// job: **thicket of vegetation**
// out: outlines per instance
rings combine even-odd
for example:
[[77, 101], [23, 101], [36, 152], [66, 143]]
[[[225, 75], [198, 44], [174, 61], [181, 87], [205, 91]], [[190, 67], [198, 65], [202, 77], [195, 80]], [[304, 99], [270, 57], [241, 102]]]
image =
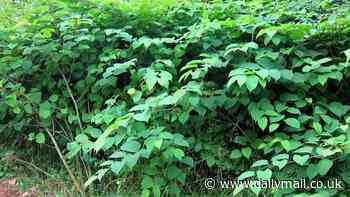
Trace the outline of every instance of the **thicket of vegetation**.
[[[127, 178], [123, 186], [136, 185], [138, 196], [182, 196], [197, 192], [208, 192], [203, 186], [203, 178], [210, 177], [217, 179], [253, 179], [295, 180], [303, 178], [310, 180], [324, 180], [341, 179], [345, 188], [333, 189], [281, 189], [237, 188], [233, 191], [220, 191], [246, 196], [262, 194], [269, 196], [299, 195], [344, 196], [349, 195], [350, 173], [350, 101], [349, 97], [350, 29], [350, 3], [346, 1], [314, 0], [288, 0], [213, 1], [205, 2], [184, 0], [80, 1], [67, 1], [52, 0], [21, 3], [5, 2], [0, 8], [0, 127], [2, 149], [23, 139], [24, 148], [35, 147], [39, 144], [57, 144], [56, 149], [63, 154], [62, 161], [66, 161], [77, 190], [93, 186], [104, 189], [104, 180]], [[45, 154], [45, 146], [39, 146], [41, 154]]]

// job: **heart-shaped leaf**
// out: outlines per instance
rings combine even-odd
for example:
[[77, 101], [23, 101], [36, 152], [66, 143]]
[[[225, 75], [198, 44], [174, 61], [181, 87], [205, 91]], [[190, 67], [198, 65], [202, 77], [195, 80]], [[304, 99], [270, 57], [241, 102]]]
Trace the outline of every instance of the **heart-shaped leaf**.
[[257, 173], [257, 177], [261, 180], [269, 180], [272, 176], [272, 171], [269, 169], [267, 169], [263, 171], [262, 170], [258, 170]]
[[253, 150], [249, 147], [244, 147], [246, 148], [242, 148], [241, 152], [244, 157], [248, 159], [250, 158], [252, 151]]
[[294, 154], [293, 159], [297, 164], [302, 165], [303, 165], [309, 160], [310, 156], [308, 155], [302, 155], [304, 156], [300, 155], [295, 155]]
[[272, 160], [272, 164], [275, 166], [277, 166], [280, 170], [287, 165], [288, 161], [289, 160], [285, 159], [283, 160]]

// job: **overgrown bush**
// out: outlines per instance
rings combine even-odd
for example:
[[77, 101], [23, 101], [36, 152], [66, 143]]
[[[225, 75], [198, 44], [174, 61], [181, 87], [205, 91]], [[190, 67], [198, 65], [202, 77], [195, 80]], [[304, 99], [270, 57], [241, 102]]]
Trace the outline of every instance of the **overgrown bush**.
[[129, 178], [131, 183], [140, 185], [140, 196], [180, 196], [204, 189], [197, 183], [208, 176], [218, 179], [252, 179], [297, 180], [303, 178], [310, 180], [323, 180], [340, 179], [344, 181], [344, 188], [334, 189], [282, 189], [236, 188], [232, 193], [247, 195], [299, 195], [318, 194], [324, 196], [345, 196], [349, 193], [350, 175], [350, 127], [349, 102], [350, 20], [349, 3], [345, 1], [274, 1], [270, 0], [197, 2], [193, 1], [166, 1], [137, 0], [128, 2], [119, 1], [77, 2], [70, 1], [30, 2], [30, 9], [15, 18], [9, 17], [0, 29], [0, 131], [3, 139], [13, 141], [20, 136], [37, 143], [51, 143], [46, 131], [52, 132], [62, 149], [67, 148], [66, 156], [70, 159], [79, 157], [82, 162], [94, 171], [86, 185], [108, 176]]

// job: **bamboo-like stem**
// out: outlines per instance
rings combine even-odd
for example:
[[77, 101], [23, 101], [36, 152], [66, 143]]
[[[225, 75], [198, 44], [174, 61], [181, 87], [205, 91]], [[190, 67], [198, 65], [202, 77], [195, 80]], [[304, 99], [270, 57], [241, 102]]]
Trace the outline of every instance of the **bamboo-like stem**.
[[78, 105], [75, 98], [74, 97], [71, 89], [69, 85], [69, 83], [64, 74], [61, 70], [60, 72], [61, 74], [66, 86], [68, 92], [74, 105], [75, 111], [76, 111], [76, 115], [78, 119], [78, 123], [81, 130], [82, 132], [83, 128], [82, 121], [81, 121]]
[[59, 156], [70, 177], [74, 185], [79, 193], [83, 196], [85, 196], [84, 191], [83, 192], [82, 188], [76, 178], [71, 170], [68, 165], [54, 137], [50, 131], [48, 130], [50, 129], [45, 128], [45, 130], [49, 136], [52, 142], [53, 143], [57, 153]]

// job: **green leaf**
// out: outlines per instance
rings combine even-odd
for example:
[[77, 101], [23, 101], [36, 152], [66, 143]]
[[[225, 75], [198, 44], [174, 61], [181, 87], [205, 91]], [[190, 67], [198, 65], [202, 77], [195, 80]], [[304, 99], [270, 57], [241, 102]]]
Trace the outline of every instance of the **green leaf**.
[[173, 153], [174, 157], [180, 160], [182, 160], [182, 158], [183, 158], [185, 154], [184, 154], [183, 150], [176, 148], [173, 150]]
[[245, 185], [244, 187], [243, 184], [237, 184], [239, 185], [235, 187], [233, 192], [233, 196], [237, 196], [242, 190], [246, 189]]
[[350, 171], [346, 171], [340, 174], [343, 180], [348, 184], [350, 184]]
[[99, 137], [96, 142], [95, 142], [93, 146], [96, 152], [100, 150], [107, 142], [107, 138], [110, 134], [121, 126], [124, 126], [128, 124], [129, 119], [130, 115], [128, 114], [125, 115], [120, 117], [116, 119], [116, 121], [108, 127], [107, 128]]
[[269, 164], [267, 160], [259, 160], [255, 162], [254, 162], [251, 167], [254, 168], [252, 167], [256, 167], [265, 166]]
[[189, 143], [185, 140], [183, 135], [179, 134], [174, 134], [173, 136], [174, 142], [175, 144], [180, 146], [189, 147]]
[[111, 158], [116, 159], [125, 157], [126, 153], [125, 152], [117, 151], [115, 152], [111, 155], [108, 157]]
[[24, 111], [27, 113], [32, 114], [33, 112], [33, 108], [30, 104], [26, 104], [24, 107]]
[[143, 178], [142, 183], [142, 188], [147, 188], [145, 189], [152, 188], [153, 184], [154, 184], [152, 178], [149, 176], [145, 175]]
[[160, 149], [162, 145], [163, 141], [163, 139], [156, 139], [152, 141], [151, 145], [152, 145], [157, 148]]
[[170, 157], [174, 157], [179, 160], [182, 160], [185, 155], [186, 154], [182, 151], [184, 150], [178, 149], [180, 148], [169, 147], [164, 153], [166, 156], [172, 158]]
[[140, 153], [135, 153], [137, 154], [128, 154], [126, 155], [124, 160], [126, 165], [131, 169], [134, 167], [139, 159], [140, 155]]
[[166, 88], [168, 88], [169, 84], [169, 80], [170, 81], [172, 80], [172, 76], [169, 72], [165, 71], [161, 71], [160, 74], [160, 78], [158, 79], [158, 83], [162, 86]]
[[145, 111], [141, 113], [135, 114], [134, 117], [135, 120], [144, 122], [148, 122], [151, 116], [151, 112], [148, 110]]
[[333, 165], [333, 161], [332, 161], [328, 159], [323, 159], [317, 164], [317, 168], [320, 175], [323, 176], [327, 174], [327, 173]]
[[40, 144], [44, 144], [45, 142], [45, 137], [44, 133], [41, 132], [39, 133], [35, 136], [35, 139], [36, 143]]
[[89, 177], [87, 181], [84, 183], [84, 187], [86, 188], [87, 187], [92, 183], [98, 179], [98, 176], [94, 175], [90, 177]]
[[277, 123], [274, 123], [270, 124], [269, 128], [269, 132], [272, 132], [276, 130], [277, 128], [278, 130], [279, 124]]
[[319, 154], [324, 157], [328, 157], [335, 154], [339, 152], [340, 153], [342, 152], [341, 149], [336, 149], [338, 148], [333, 149], [329, 148], [320, 148], [319, 150]]
[[121, 63], [117, 63], [113, 64], [113, 66], [106, 69], [106, 71], [103, 75], [104, 78], [106, 78], [113, 74], [114, 75], [116, 76], [126, 72], [132, 67], [134, 67], [136, 64], [137, 59], [132, 59], [126, 62]]
[[350, 49], [348, 49], [344, 51], [344, 53], [346, 57], [346, 63], [349, 63], [350, 59]]
[[53, 95], [49, 97], [49, 101], [53, 102], [54, 103], [58, 101], [59, 100], [59, 96], [57, 95]]
[[141, 197], [149, 197], [151, 193], [152, 192], [148, 189], [146, 189], [142, 190], [142, 192]]
[[29, 132], [28, 139], [29, 141], [33, 141], [35, 138], [35, 133], [31, 132], [30, 134]]
[[293, 155], [293, 160], [298, 164], [302, 166], [309, 160], [310, 156], [308, 155], [302, 155], [304, 156], [300, 155]]
[[138, 142], [133, 140], [129, 140], [127, 141], [121, 146], [121, 150], [128, 152], [134, 152], [134, 153], [139, 151], [141, 146], [142, 145]]
[[318, 169], [317, 165], [313, 164], [309, 164], [306, 170], [306, 173], [309, 178], [309, 179], [313, 179], [318, 173]]
[[248, 107], [248, 109], [253, 119], [253, 120], [257, 121], [263, 117], [264, 113], [263, 111], [259, 110], [257, 106], [254, 104], [250, 104]]
[[272, 171], [269, 169], [265, 169], [264, 171], [260, 170], [257, 171], [257, 176], [259, 180], [269, 180], [272, 176]]
[[90, 142], [88, 136], [82, 133], [82, 134], [77, 135], [75, 138], [76, 141], [83, 145], [86, 144], [88, 144]]
[[232, 79], [235, 78], [236, 79], [238, 84], [240, 87], [247, 81], [247, 77], [244, 75], [237, 75], [239, 76], [232, 77]]
[[298, 120], [294, 118], [288, 118], [283, 121], [288, 125], [292, 127], [300, 129], [298, 128], [300, 128], [300, 124], [299, 120]]
[[313, 150], [313, 147], [311, 146], [305, 146], [303, 147], [302, 147], [294, 151], [294, 153], [310, 153], [311, 154]]
[[124, 166], [125, 163], [123, 162], [117, 161], [112, 163], [111, 168], [112, 172], [113, 172], [118, 175], [121, 170]]
[[29, 93], [28, 95], [33, 102], [37, 104], [39, 104], [41, 101], [42, 93], [40, 92], [31, 92], [33, 93]]
[[275, 166], [279, 167], [279, 169], [281, 169], [287, 165], [289, 157], [289, 155], [287, 154], [281, 154], [273, 156], [271, 160], [272, 160], [272, 164]]
[[90, 135], [90, 136], [94, 138], [98, 138], [102, 133], [101, 130], [98, 129], [90, 126], [86, 128], [85, 131], [86, 133]]
[[179, 117], [179, 121], [183, 124], [184, 124], [188, 121], [189, 117], [189, 113], [187, 111], [183, 111], [180, 115]]
[[206, 160], [208, 167], [211, 167], [215, 165], [216, 161], [216, 159], [212, 156], [208, 156], [206, 159]]
[[167, 177], [171, 179], [175, 179], [179, 177], [182, 173], [182, 171], [177, 167], [173, 165], [169, 167], [166, 170]]
[[257, 74], [257, 75], [263, 79], [267, 78], [269, 74], [268, 72], [269, 71], [265, 69], [261, 69], [255, 73]]
[[322, 132], [322, 125], [318, 122], [313, 122], [312, 125], [315, 130], [318, 134], [321, 134]]
[[181, 160], [181, 162], [191, 167], [194, 167], [194, 160], [190, 157], [187, 156]]
[[157, 82], [158, 81], [158, 77], [156, 72], [151, 68], [148, 68], [144, 77], [146, 84], [149, 90], [151, 91]]
[[288, 112], [292, 114], [301, 114], [300, 110], [296, 108], [292, 107], [288, 107], [287, 109], [287, 113]]
[[174, 135], [168, 132], [163, 132], [159, 134], [159, 137], [162, 139], [173, 139], [174, 136], [172, 136]]
[[160, 197], [161, 196], [160, 185], [158, 185], [157, 183], [153, 185], [153, 192], [155, 197]]
[[341, 103], [337, 102], [333, 102], [328, 105], [329, 110], [340, 118], [341, 117], [347, 113], [349, 111], [350, 107], [346, 105], [342, 105]]
[[69, 143], [67, 144], [67, 148], [69, 151], [67, 155], [68, 159], [71, 159], [78, 154], [82, 147], [81, 146], [79, 143], [74, 141], [74, 142]]
[[251, 177], [255, 175], [255, 172], [253, 171], [246, 171], [242, 173], [238, 178], [238, 180], [243, 180], [247, 178]]
[[258, 181], [253, 180], [255, 181], [250, 182], [253, 184], [249, 184], [249, 186], [250, 190], [254, 192], [256, 196], [259, 196], [260, 191], [261, 193], [262, 187], [260, 187], [256, 184], [254, 184]]
[[269, 71], [269, 75], [275, 80], [277, 81], [278, 80], [281, 78], [281, 72], [279, 70], [275, 69], [270, 69]]
[[267, 110], [263, 113], [265, 113], [265, 115], [275, 117], [281, 115], [279, 114], [273, 110]]
[[284, 140], [280, 141], [281, 144], [284, 149], [288, 152], [291, 150], [291, 145], [289, 140]]
[[5, 97], [5, 103], [11, 107], [15, 107], [17, 104], [17, 96], [14, 94], [12, 94]]
[[254, 75], [255, 76], [248, 76], [245, 84], [248, 89], [250, 92], [252, 91], [257, 87], [259, 79], [258, 77]]
[[44, 119], [48, 119], [51, 116], [52, 112], [52, 108], [50, 103], [46, 101], [46, 102], [40, 104], [39, 109], [39, 116]]
[[350, 116], [345, 119], [345, 120], [347, 124], [350, 124]]
[[288, 160], [286, 159], [282, 160], [272, 160], [272, 164], [275, 166], [277, 166], [280, 170], [286, 166], [288, 162]]
[[260, 128], [263, 130], [267, 127], [268, 121], [269, 120], [265, 117], [260, 117], [257, 122]]
[[242, 155], [246, 158], [249, 159], [251, 155], [252, 151], [253, 150], [249, 147], [244, 147], [246, 148], [242, 148], [241, 151]]
[[240, 151], [241, 150], [236, 149], [232, 151], [230, 155], [230, 158], [233, 159], [238, 159], [242, 157], [242, 155]]
[[181, 188], [182, 187], [180, 187], [175, 183], [173, 183], [169, 185], [169, 191], [168, 189], [169, 193], [175, 194], [173, 195], [177, 197], [181, 196], [182, 191]]

